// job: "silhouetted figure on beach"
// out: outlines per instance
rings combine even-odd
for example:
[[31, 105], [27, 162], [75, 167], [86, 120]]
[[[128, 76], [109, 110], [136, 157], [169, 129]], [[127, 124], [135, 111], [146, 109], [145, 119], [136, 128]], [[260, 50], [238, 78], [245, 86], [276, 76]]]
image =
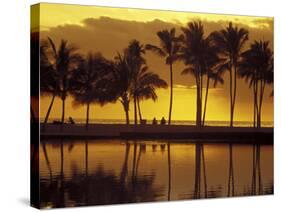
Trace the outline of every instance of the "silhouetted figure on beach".
[[164, 117], [162, 117], [161, 122], [160, 121], [161, 125], [165, 125], [166, 123], [166, 121]]
[[75, 124], [75, 122], [72, 117], [69, 117], [69, 123], [71, 124]]
[[155, 117], [154, 117], [152, 121], [153, 126], [154, 125], [157, 125], [157, 121]]

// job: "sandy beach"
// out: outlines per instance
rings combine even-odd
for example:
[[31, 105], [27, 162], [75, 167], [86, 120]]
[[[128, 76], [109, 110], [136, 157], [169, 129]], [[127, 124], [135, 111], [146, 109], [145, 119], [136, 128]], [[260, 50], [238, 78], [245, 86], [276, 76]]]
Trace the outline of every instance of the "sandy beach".
[[41, 138], [113, 138], [136, 139], [201, 139], [218, 142], [220, 140], [226, 141], [226, 140], [244, 143], [255, 142], [273, 143], [273, 128], [266, 128], [236, 127], [231, 128], [229, 127], [216, 127], [212, 126], [200, 128], [194, 126], [178, 125], [141, 125], [109, 124], [90, 124], [87, 130], [83, 124], [66, 124], [63, 126], [52, 124], [47, 124], [44, 132], [41, 128]]

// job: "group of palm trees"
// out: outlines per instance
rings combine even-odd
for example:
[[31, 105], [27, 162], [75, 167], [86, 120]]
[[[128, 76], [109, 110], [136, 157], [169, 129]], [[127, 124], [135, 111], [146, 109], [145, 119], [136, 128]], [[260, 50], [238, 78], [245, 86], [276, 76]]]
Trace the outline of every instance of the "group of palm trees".
[[[41, 41], [40, 46], [40, 87], [41, 95], [47, 94], [52, 96], [50, 104], [45, 117], [44, 124], [48, 121], [55, 97], [62, 99], [62, 112], [61, 123], [65, 123], [65, 102], [68, 95], [74, 96], [74, 105], [86, 105], [86, 125], [88, 129], [90, 109], [91, 104], [103, 105], [107, 103], [114, 103], [119, 101], [122, 105], [126, 116], [126, 124], [130, 124], [129, 111], [130, 101], [134, 106], [134, 124], [138, 124], [142, 119], [140, 101], [148, 99], [157, 100], [156, 88], [167, 88], [168, 84], [156, 74], [148, 69], [145, 57], [146, 51], [151, 51], [165, 59], [165, 63], [169, 66], [170, 80], [170, 99], [168, 124], [171, 124], [173, 100], [173, 63], [178, 62], [183, 62], [185, 67], [181, 74], [192, 74], [195, 79], [197, 99], [196, 127], [204, 127], [207, 108], [208, 93], [211, 81], [216, 85], [225, 81], [222, 77], [224, 72], [229, 72], [230, 127], [233, 127], [234, 114], [237, 91], [237, 77], [243, 77], [253, 91], [254, 104], [253, 127], [261, 127], [261, 116], [265, 85], [273, 83], [273, 52], [269, 46], [269, 41], [255, 41], [246, 49], [249, 33], [246, 29], [235, 26], [230, 22], [226, 28], [213, 32], [206, 36], [202, 22], [188, 22], [186, 27], [181, 28], [182, 33], [177, 36], [175, 28], [156, 32], [159, 39], [159, 45], [151, 44], [142, 44], [136, 40], [132, 40], [122, 52], [118, 52], [112, 61], [107, 59], [99, 53], [93, 53], [89, 52], [87, 56], [82, 56], [74, 46], [63, 39], [57, 47], [51, 38]], [[202, 92], [205, 87], [205, 93]]]

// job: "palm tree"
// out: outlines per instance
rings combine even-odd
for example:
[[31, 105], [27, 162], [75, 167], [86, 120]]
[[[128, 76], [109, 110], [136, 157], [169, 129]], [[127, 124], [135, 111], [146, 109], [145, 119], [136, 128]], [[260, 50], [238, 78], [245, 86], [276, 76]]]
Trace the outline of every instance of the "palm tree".
[[73, 71], [70, 81], [70, 88], [71, 86], [70, 92], [74, 97], [74, 106], [81, 105], [86, 105], [86, 127], [88, 129], [90, 108], [90, 104], [95, 103], [102, 105], [110, 101], [109, 97], [106, 92], [106, 88], [103, 87], [101, 81], [106, 75], [110, 73], [112, 67], [110, 62], [105, 59], [100, 53], [92, 54], [91, 52], [87, 54], [87, 58], [81, 61], [77, 69]]
[[270, 84], [273, 83], [273, 53], [269, 46], [269, 41], [255, 41], [250, 47], [250, 48], [241, 54], [242, 58], [240, 62], [238, 67], [240, 76], [244, 78], [248, 83], [249, 81], [249, 86], [253, 88], [254, 106], [254, 122], [253, 126], [260, 128], [261, 126], [261, 117], [262, 107], [264, 92], [266, 84]]
[[107, 84], [106, 86], [109, 91], [109, 96], [114, 97], [115, 95], [115, 101], [119, 100], [122, 104], [126, 115], [126, 123], [129, 124], [129, 103], [133, 98], [134, 106], [134, 115], [135, 124], [137, 124], [137, 114], [138, 110], [137, 108], [138, 106], [140, 115], [140, 109], [139, 100], [152, 98], [150, 99], [156, 100], [157, 98], [155, 91], [156, 88], [163, 88], [167, 87], [166, 82], [160, 78], [157, 74], [149, 71], [144, 59], [142, 55], [144, 52], [144, 48], [138, 41], [134, 40], [130, 42], [128, 47], [124, 50], [123, 54], [118, 53], [113, 64], [111, 77], [102, 84]]
[[156, 74], [152, 72], [148, 71], [148, 67], [147, 66], [143, 66], [140, 71], [136, 77], [136, 84], [134, 87], [134, 94], [138, 108], [139, 116], [140, 120], [142, 120], [140, 105], [140, 101], [142, 100], [151, 99], [154, 101], [156, 101], [158, 97], [156, 93], [156, 88], [167, 88], [167, 83]]
[[[186, 67], [182, 72], [182, 74], [187, 74], [191, 73], [195, 77], [196, 83], [197, 98], [196, 123], [197, 128], [202, 126], [202, 110], [203, 88], [203, 78], [204, 74], [206, 74], [208, 69], [208, 79], [210, 79], [213, 75], [211, 71], [212, 66], [216, 64], [217, 58], [215, 48], [210, 44], [211, 40], [208, 38], [204, 39], [204, 31], [202, 23], [200, 22], [192, 22], [188, 23], [186, 28], [182, 27], [183, 35], [181, 36], [181, 40], [182, 46], [180, 52], [179, 59], [183, 60]], [[205, 104], [207, 104], [208, 89], [206, 89]], [[207, 79], [207, 87], [209, 87], [209, 82]]]
[[145, 52], [143, 45], [141, 45], [139, 41], [135, 40], [132, 40], [129, 44], [129, 45], [125, 50], [126, 58], [128, 66], [129, 69], [132, 77], [131, 94], [133, 99], [134, 105], [134, 120], [135, 126], [138, 122], [137, 117], [137, 98], [138, 76], [141, 71], [142, 73], [143, 66], [144, 66], [146, 62], [145, 60], [142, 56]]
[[50, 95], [52, 96], [51, 101], [44, 119], [43, 130], [44, 130], [47, 123], [55, 98], [59, 93], [58, 80], [58, 76], [49, 60], [47, 51], [49, 47], [47, 40], [43, 40], [40, 44], [40, 95]]
[[30, 90], [31, 102], [30, 106], [31, 118], [32, 128], [36, 128], [38, 126], [39, 118], [39, 114], [35, 111], [39, 111], [37, 109], [39, 106], [39, 94], [40, 96], [38, 81], [39, 75], [39, 71], [38, 69], [40, 65], [39, 63], [40, 59], [40, 55], [38, 51], [40, 47], [40, 38], [39, 33], [37, 30], [36, 32], [32, 32], [30, 38], [30, 52], [31, 64], [30, 69], [31, 67], [30, 84]]
[[110, 94], [115, 100], [115, 101], [119, 101], [122, 105], [125, 112], [126, 118], [126, 124], [130, 124], [129, 113], [130, 93], [130, 89], [132, 81], [132, 75], [129, 68], [126, 60], [126, 56], [123, 54], [122, 56], [119, 52], [118, 54], [115, 58], [112, 68], [111, 77], [106, 80], [104, 80], [104, 83], [107, 87]]
[[157, 35], [160, 41], [160, 45], [159, 47], [154, 45], [148, 44], [146, 45], [146, 49], [152, 51], [161, 57], [165, 57], [166, 64], [169, 65], [170, 69], [170, 99], [169, 116], [168, 123], [170, 126], [171, 122], [172, 109], [173, 101], [173, 64], [177, 57], [177, 53], [178, 53], [180, 47], [179, 42], [178, 44], [179, 39], [175, 34], [175, 28], [171, 28], [173, 29], [159, 31], [158, 30]]
[[48, 40], [50, 44], [51, 48], [51, 52], [50, 54], [52, 58], [49, 59], [49, 61], [53, 61], [52, 66], [53, 70], [54, 69], [58, 76], [59, 91], [60, 91], [59, 95], [62, 101], [62, 115], [61, 120], [62, 124], [64, 123], [65, 113], [65, 101], [69, 91], [69, 82], [71, 74], [72, 71], [76, 68], [78, 64], [81, 59], [81, 56], [77, 53], [77, 49], [73, 46], [68, 44], [69, 43], [65, 40], [61, 40], [59, 47], [58, 49], [52, 39], [48, 37]]
[[204, 107], [202, 121], [202, 126], [206, 125], [205, 124], [205, 120], [207, 111], [207, 104], [209, 90], [210, 82], [212, 79], [214, 82], [213, 86], [214, 86], [215, 88], [218, 83], [223, 84], [224, 82], [223, 78], [221, 77], [221, 73], [217, 71], [217, 65], [220, 61], [220, 60], [217, 53], [219, 53], [215, 45], [214, 47], [210, 41], [210, 37], [208, 37], [206, 38], [207, 46], [207, 52], [206, 57], [204, 63], [204, 70], [206, 70], [206, 78], [207, 76], [206, 85], [205, 96], [204, 103]]
[[220, 50], [220, 54], [223, 60], [220, 67], [220, 72], [229, 71], [230, 81], [230, 127], [233, 127], [234, 113], [236, 97], [237, 83], [237, 68], [239, 60], [240, 60], [242, 51], [245, 44], [248, 39], [248, 34], [249, 34], [247, 30], [243, 28], [234, 27], [231, 21], [228, 26], [224, 29], [217, 31], [213, 32], [211, 36]]

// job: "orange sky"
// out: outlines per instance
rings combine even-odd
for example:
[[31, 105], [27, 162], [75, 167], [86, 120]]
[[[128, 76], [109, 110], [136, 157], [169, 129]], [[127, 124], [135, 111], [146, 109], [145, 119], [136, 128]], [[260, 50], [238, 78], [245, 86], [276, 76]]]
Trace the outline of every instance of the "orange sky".
[[[180, 27], [185, 25], [188, 21], [195, 20], [202, 20], [207, 35], [214, 30], [219, 30], [231, 21], [248, 29], [250, 34], [250, 42], [257, 39], [273, 40], [273, 18], [206, 14], [177, 12], [167, 11], [143, 10], [101, 7], [57, 4], [44, 4], [40, 4], [40, 30], [42, 38], [49, 36], [57, 43], [62, 39], [66, 39], [77, 46], [82, 54], [86, 54], [89, 51], [100, 52], [111, 60], [117, 51], [121, 51], [127, 46], [129, 41], [133, 39], [138, 39], [141, 43], [145, 43], [159, 44], [155, 33], [160, 30], [175, 27], [178, 35], [180, 32]], [[194, 88], [195, 81], [193, 77], [189, 75], [182, 76], [180, 73], [183, 69], [184, 65], [178, 62], [175, 66], [174, 76], [175, 80], [174, 91], [174, 102], [172, 119], [177, 120], [195, 120], [196, 106], [196, 92]], [[229, 120], [228, 85], [228, 79], [225, 75], [225, 84], [211, 89], [209, 94], [208, 101], [207, 120]], [[252, 94], [244, 80], [240, 79], [238, 81], [237, 101], [235, 117], [236, 121], [252, 121]], [[160, 119], [163, 115], [167, 120], [169, 105], [169, 90], [161, 89], [157, 91], [158, 97], [158, 102], [146, 101], [141, 103], [143, 118], [150, 119], [154, 117]], [[108, 104], [103, 107], [96, 105], [91, 107], [91, 118], [106, 119], [124, 119], [125, 115], [122, 107], [120, 103]], [[165, 64], [163, 59], [147, 52], [146, 57], [149, 68], [168, 81], [168, 68]], [[273, 121], [273, 99], [268, 96], [272, 88], [267, 87], [263, 108], [263, 120], [268, 121]], [[85, 118], [85, 107], [75, 108], [72, 107], [72, 100], [70, 96], [66, 103], [66, 117], [71, 116], [75, 118]], [[61, 116], [61, 101], [57, 98], [54, 103], [54, 107], [49, 118], [57, 118]], [[49, 97], [41, 98], [40, 110], [41, 117], [44, 117], [50, 101]], [[130, 118], [133, 119], [133, 108], [131, 104]], [[35, 28], [34, 23], [30, 27]]]

